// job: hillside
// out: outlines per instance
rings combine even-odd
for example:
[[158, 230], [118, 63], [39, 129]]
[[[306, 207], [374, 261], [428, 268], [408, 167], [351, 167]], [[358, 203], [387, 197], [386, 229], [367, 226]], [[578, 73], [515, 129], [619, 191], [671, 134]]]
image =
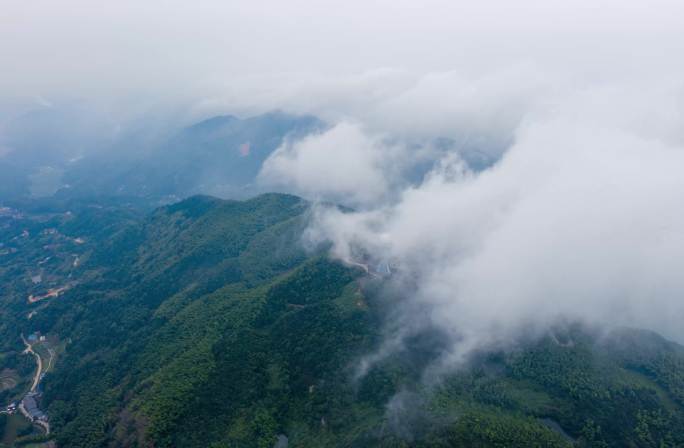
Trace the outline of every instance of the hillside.
[[70, 185], [58, 194], [65, 196], [86, 196], [91, 194], [140, 197], [153, 201], [181, 198], [200, 193], [219, 195], [223, 197], [244, 197], [253, 192], [253, 183], [264, 161], [288, 138], [298, 138], [325, 127], [322, 122], [311, 116], [296, 116], [278, 112], [273, 112], [242, 119], [231, 116], [215, 116], [179, 130], [167, 138], [148, 147], [142, 145], [140, 136], [117, 144], [122, 147], [91, 157], [86, 157], [68, 167], [63, 176], [64, 183]]
[[[308, 204], [295, 196], [271, 194], [240, 202], [197, 196], [146, 214], [121, 203], [101, 208], [75, 203], [26, 211], [4, 219], [0, 279], [5, 286], [0, 327], [3, 355], [0, 368], [15, 370], [19, 378], [31, 376], [31, 360], [22, 353], [20, 334], [47, 334], [58, 352], [54, 369], [46, 373], [40, 405], [48, 412], [52, 433], [59, 447], [140, 446], [173, 447], [271, 447], [284, 435], [293, 447], [403, 447], [492, 446], [499, 447], [655, 447], [684, 445], [684, 348], [649, 332], [619, 328], [608, 333], [572, 323], [507, 353], [481, 353], [439, 385], [428, 388], [420, 380], [422, 369], [442, 351], [439, 334], [419, 334], [405, 351], [383, 361], [358, 380], [353, 376], [360, 357], [375, 350], [382, 340], [384, 316], [402, 298], [384, 293], [392, 277], [376, 278], [329, 259], [323, 247], [307, 253], [299, 241], [307, 220]], [[41, 268], [42, 282], [71, 286], [56, 297], [29, 304], [25, 298], [49, 285], [29, 281], [47, 255], [51, 257]], [[7, 400], [22, 386], [5, 394]]]
[[149, 117], [124, 132], [119, 132], [113, 123], [99, 123], [105, 129], [82, 134], [76, 131], [89, 120], [84, 111], [71, 112], [55, 110], [48, 113], [26, 115], [6, 124], [8, 128], [0, 138], [0, 147], [6, 146], [11, 151], [0, 158], [0, 201], [56, 196], [61, 199], [78, 198], [133, 198], [155, 204], [166, 203], [195, 194], [211, 194], [234, 198], [246, 197], [255, 193], [254, 181], [263, 163], [286, 139], [297, 138], [322, 130], [326, 125], [315, 117], [292, 115], [276, 111], [251, 117], [215, 116], [187, 126], [180, 126], [174, 122], [161, 124]]

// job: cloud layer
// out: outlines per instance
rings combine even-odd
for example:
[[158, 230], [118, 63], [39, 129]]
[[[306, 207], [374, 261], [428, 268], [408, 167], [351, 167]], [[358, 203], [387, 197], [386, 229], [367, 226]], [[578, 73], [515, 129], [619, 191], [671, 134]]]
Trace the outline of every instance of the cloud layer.
[[[523, 332], [543, 332], [562, 319], [578, 320], [604, 326], [629, 325], [653, 329], [683, 342], [684, 296], [684, 211], [680, 205], [684, 194], [684, 141], [680, 130], [684, 119], [681, 86], [632, 84], [570, 92], [545, 105], [543, 110], [530, 110], [515, 132], [514, 143], [494, 167], [478, 173], [471, 171], [452, 153], [441, 158], [421, 184], [403, 189], [396, 200], [349, 214], [321, 206], [308, 236], [314, 240], [332, 240], [335, 254], [345, 261], [369, 263], [389, 262], [395, 266], [395, 281], [411, 282], [416, 292], [403, 299], [405, 312], [393, 317], [395, 331], [384, 350], [399, 350], [403, 338], [429, 326], [451, 335], [453, 344], [444, 355], [441, 367], [458, 365], [473, 349], [508, 346]], [[415, 309], [427, 312], [421, 319]]]

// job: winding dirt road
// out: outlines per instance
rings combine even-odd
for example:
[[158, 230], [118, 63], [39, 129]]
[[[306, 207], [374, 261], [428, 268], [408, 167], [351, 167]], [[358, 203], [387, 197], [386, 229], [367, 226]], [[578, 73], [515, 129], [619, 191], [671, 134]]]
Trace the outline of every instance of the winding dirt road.
[[21, 337], [26, 347], [24, 353], [28, 353], [32, 354], [36, 357], [37, 363], [37, 370], [35, 375], [33, 381], [30, 391], [34, 393], [40, 381], [40, 376], [42, 372], [42, 360], [40, 356], [32, 349], [32, 345], [28, 343], [28, 341], [24, 337], [22, 333]]
[[[36, 357], [37, 365], [37, 370], [31, 387], [29, 393], [35, 393], [41, 379], [41, 374], [43, 371], [43, 363], [39, 354], [34, 351], [31, 344], [29, 344], [22, 334], [21, 336], [22, 340], [26, 347], [23, 353], [30, 353]], [[48, 421], [34, 420], [27, 410], [24, 408], [23, 399], [19, 406], [20, 411], [27, 419], [40, 426], [45, 430], [46, 435], [50, 435], [50, 427]], [[50, 349], [50, 354], [51, 356], [49, 366], [52, 361], [53, 353]]]

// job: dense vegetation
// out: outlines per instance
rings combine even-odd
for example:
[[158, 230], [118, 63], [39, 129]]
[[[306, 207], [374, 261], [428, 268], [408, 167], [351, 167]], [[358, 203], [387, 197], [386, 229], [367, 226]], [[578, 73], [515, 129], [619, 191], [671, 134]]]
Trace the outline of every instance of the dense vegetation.
[[[416, 335], [411, 352], [391, 356], [357, 380], [353, 374], [360, 358], [380, 344], [384, 312], [393, 305], [382, 288], [392, 278], [376, 279], [327, 258], [324, 247], [306, 253], [299, 241], [307, 220], [307, 203], [288, 195], [265, 195], [242, 203], [199, 196], [145, 214], [130, 205], [112, 203], [105, 207], [71, 203], [28, 209], [23, 217], [4, 220], [2, 248], [16, 248], [0, 259], [0, 277], [3, 287], [0, 321], [2, 365], [26, 376], [32, 370], [18, 335], [35, 331], [57, 336], [66, 343], [55, 370], [46, 376], [44, 400], [58, 447], [136, 446], [175, 447], [273, 447], [279, 434], [287, 435], [291, 446], [472, 447], [657, 447], [684, 445], [684, 349], [652, 333], [624, 329], [606, 334], [577, 325], [567, 325], [512, 352], [477, 354], [467, 367], [451, 375], [439, 386], [427, 388], [420, 381], [421, 370], [436, 356], [438, 334]], [[29, 305], [25, 297], [47, 286], [29, 281], [48, 250], [51, 258], [40, 267], [44, 282], [59, 285], [67, 281], [73, 286], [60, 297]]]

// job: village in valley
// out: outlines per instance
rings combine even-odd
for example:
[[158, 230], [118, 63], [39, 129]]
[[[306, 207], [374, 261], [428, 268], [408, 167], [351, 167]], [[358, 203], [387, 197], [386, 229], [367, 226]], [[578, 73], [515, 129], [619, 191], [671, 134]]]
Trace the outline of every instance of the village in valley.
[[49, 413], [43, 406], [43, 382], [47, 380], [66, 344], [56, 334], [44, 333], [36, 317], [56, 300], [60, 300], [78, 284], [79, 268], [86, 255], [87, 240], [81, 236], [65, 234], [61, 227], [73, 217], [70, 212], [58, 213], [28, 214], [9, 207], [0, 206], [0, 300], [3, 306], [0, 312], [17, 314], [16, 343], [7, 342], [0, 349], [0, 447], [11, 446], [52, 447]]
[[[0, 414], [5, 414], [5, 427], [0, 441], [6, 445], [22, 439], [38, 442], [45, 441], [32, 446], [48, 448], [54, 445], [47, 439], [50, 434], [50, 424], [47, 412], [41, 408], [42, 394], [42, 383], [46, 376], [54, 367], [58, 353], [62, 351], [64, 346], [55, 335], [44, 335], [39, 332], [34, 332], [25, 337], [20, 335], [25, 348], [20, 355], [32, 359], [35, 365], [33, 371], [28, 370], [29, 375], [21, 377], [16, 369], [3, 369], [0, 373], [0, 392], [6, 391], [10, 393], [3, 395], [9, 398], [10, 402], [0, 409]], [[25, 368], [21, 373], [27, 373]]]

